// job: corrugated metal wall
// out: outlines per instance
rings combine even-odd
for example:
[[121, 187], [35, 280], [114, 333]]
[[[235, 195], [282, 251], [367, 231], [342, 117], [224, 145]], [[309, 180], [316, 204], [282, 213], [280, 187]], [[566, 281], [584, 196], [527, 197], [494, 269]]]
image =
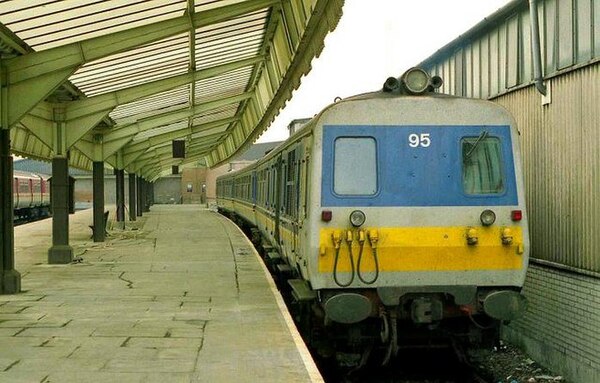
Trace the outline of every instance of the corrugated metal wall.
[[600, 238], [596, 222], [600, 222], [600, 54], [600, 0], [538, 0], [543, 65], [546, 82], [551, 88], [551, 104], [542, 105], [540, 94], [531, 85], [533, 77], [529, 9], [527, 1], [515, 1], [426, 60], [422, 64], [430, 73], [439, 75], [445, 80], [441, 92], [462, 96], [493, 99], [506, 107], [514, 114], [523, 135], [522, 139], [533, 257], [585, 270], [600, 272]]
[[540, 95], [533, 86], [495, 98], [513, 114], [521, 131], [527, 200], [533, 257], [592, 271], [600, 271], [600, 236], [598, 232], [600, 219], [600, 62], [549, 80], [552, 102], [542, 107]]
[[[442, 49], [442, 54], [432, 56], [423, 63], [427, 70], [442, 77], [445, 83], [441, 89], [442, 93], [481, 98], [489, 98], [523, 84], [529, 83], [533, 79], [530, 17], [527, 1], [516, 1], [511, 8], [515, 10], [491, 19], [486, 28], [479, 28], [475, 34], [468, 33], [448, 50]], [[543, 48], [542, 61], [546, 77], [571, 67], [592, 62], [600, 57], [600, 0], [547, 0], [538, 2], [538, 12], [541, 44]]]
[[[535, 359], [573, 382], [598, 382], [600, 340], [596, 326], [600, 308], [598, 297], [600, 265], [600, 89], [600, 0], [538, 0], [545, 80], [550, 92], [550, 103], [542, 104], [542, 97], [532, 84], [533, 75], [528, 1], [515, 1], [423, 62], [423, 66], [433, 74], [439, 74], [445, 82], [442, 92], [463, 96], [492, 99], [512, 112], [520, 129], [530, 233], [533, 257], [542, 260], [529, 268], [523, 292], [530, 302], [530, 308], [524, 317], [505, 327], [504, 336], [512, 342], [521, 346]], [[568, 271], [546, 267], [550, 263]]]

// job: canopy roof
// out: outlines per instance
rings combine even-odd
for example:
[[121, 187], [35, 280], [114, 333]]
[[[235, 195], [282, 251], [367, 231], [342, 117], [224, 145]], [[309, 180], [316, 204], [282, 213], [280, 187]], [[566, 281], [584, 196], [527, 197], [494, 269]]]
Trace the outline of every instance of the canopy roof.
[[[201, 162], [210, 167], [224, 162], [243, 147], [252, 143], [267, 127], [300, 83], [300, 78], [309, 71], [312, 59], [320, 53], [326, 34], [337, 26], [344, 0], [95, 0], [39, 1], [13, 0], [0, 3], [0, 44], [3, 96], [0, 104], [2, 127], [11, 129], [12, 151], [24, 156], [42, 159], [68, 155], [72, 166], [91, 170], [91, 161], [104, 161], [117, 168], [137, 173], [150, 180], [169, 173], [172, 165], [184, 166]], [[185, 140], [186, 154], [184, 159], [172, 158], [172, 140]]]

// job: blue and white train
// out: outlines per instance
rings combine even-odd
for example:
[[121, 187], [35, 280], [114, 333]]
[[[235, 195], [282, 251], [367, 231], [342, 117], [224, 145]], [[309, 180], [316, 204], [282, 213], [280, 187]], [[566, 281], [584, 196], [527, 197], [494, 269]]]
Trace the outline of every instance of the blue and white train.
[[254, 234], [261, 237], [266, 258], [280, 263], [274, 268], [290, 288], [298, 308], [296, 315], [305, 331], [306, 340], [324, 355], [330, 350], [359, 355], [375, 341], [388, 359], [397, 352], [400, 344], [441, 339], [470, 344], [495, 339], [500, 322], [517, 318], [525, 311], [526, 301], [520, 293], [528, 264], [529, 239], [518, 129], [513, 118], [504, 108], [493, 102], [442, 95], [435, 92], [442, 80], [414, 67], [399, 78], [389, 78], [381, 91], [354, 96], [330, 105], [280, 146], [251, 166], [217, 178], [218, 210], [253, 228]]

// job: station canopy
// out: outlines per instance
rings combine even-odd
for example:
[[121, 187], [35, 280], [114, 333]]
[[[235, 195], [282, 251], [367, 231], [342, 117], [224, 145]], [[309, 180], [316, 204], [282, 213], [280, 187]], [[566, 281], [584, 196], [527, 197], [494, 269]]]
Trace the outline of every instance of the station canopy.
[[[300, 83], [301, 77], [309, 71], [311, 60], [321, 52], [326, 34], [336, 27], [344, 0], [84, 0], [44, 1], [14, 0], [0, 2], [0, 61], [2, 93], [0, 111], [2, 128], [10, 128], [12, 151], [23, 156], [47, 160], [57, 156], [68, 156], [72, 167], [92, 169], [92, 161], [104, 161], [112, 166], [154, 180], [171, 172], [171, 166], [187, 167], [201, 163], [211, 167], [222, 163], [255, 140], [268, 126]], [[173, 140], [184, 141], [185, 158], [173, 158]]]

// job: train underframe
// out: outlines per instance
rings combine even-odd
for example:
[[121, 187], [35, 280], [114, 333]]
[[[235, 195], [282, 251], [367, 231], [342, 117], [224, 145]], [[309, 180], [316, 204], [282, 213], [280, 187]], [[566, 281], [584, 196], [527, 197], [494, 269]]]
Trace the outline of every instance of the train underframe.
[[[468, 350], [493, 347], [498, 341], [501, 321], [490, 317], [483, 312], [481, 298], [490, 293], [485, 289], [474, 292], [473, 304], [457, 304], [452, 294], [442, 293], [410, 292], [398, 297], [397, 304], [385, 305], [380, 298], [377, 289], [335, 289], [319, 291], [315, 300], [303, 301], [295, 298], [288, 280], [299, 277], [293, 273], [282, 273], [263, 250], [266, 241], [253, 225], [241, 217], [220, 209], [220, 213], [232, 219], [251, 239], [275, 280], [304, 340], [315, 356], [343, 368], [357, 369], [374, 361], [382, 365], [389, 364], [401, 349], [423, 349], [446, 348], [453, 349], [460, 358], [467, 359]], [[365, 319], [352, 323], [344, 323], [343, 316], [334, 321], [325, 306], [332, 298], [341, 294], [365, 297], [368, 301], [371, 311]]]
[[[385, 366], [394, 358], [401, 349], [418, 349], [453, 348], [461, 358], [465, 358], [469, 349], [490, 347], [498, 342], [500, 322], [483, 314], [473, 314], [461, 311], [459, 307], [450, 302], [452, 298], [433, 294], [416, 294], [407, 297], [397, 306], [378, 306], [376, 313], [357, 323], [342, 323], [331, 320], [327, 315], [321, 299], [310, 302], [289, 301], [290, 310], [306, 343], [319, 358], [334, 360], [335, 364], [343, 367], [358, 368], [371, 361]], [[424, 309], [417, 308], [423, 315], [421, 319], [415, 318], [415, 302], [424, 307], [432, 307], [428, 304], [435, 300], [448, 302], [442, 309], [450, 315], [439, 319], [431, 317], [431, 313]], [[373, 290], [362, 293], [375, 293]]]
[[18, 208], [14, 209], [14, 223], [28, 222], [37, 220], [49, 217], [51, 215], [49, 206], [42, 205], [40, 206], [31, 206]]

